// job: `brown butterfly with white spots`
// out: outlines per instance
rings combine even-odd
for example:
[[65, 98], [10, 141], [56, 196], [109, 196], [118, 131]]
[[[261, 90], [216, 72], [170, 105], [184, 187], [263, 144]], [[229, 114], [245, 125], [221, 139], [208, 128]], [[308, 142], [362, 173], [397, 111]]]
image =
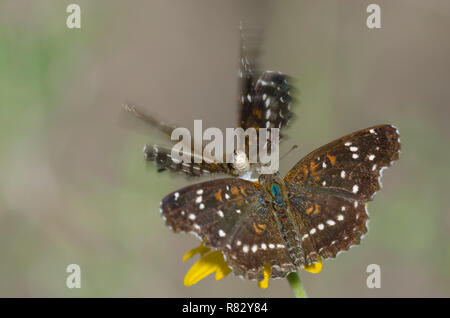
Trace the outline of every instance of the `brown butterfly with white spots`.
[[291, 171], [283, 178], [278, 174], [260, 176], [257, 183], [237, 178], [222, 179], [191, 185], [170, 194], [162, 200], [160, 209], [163, 219], [174, 232], [187, 232], [195, 234], [208, 246], [222, 251], [229, 265], [237, 275], [250, 279], [263, 280], [264, 264], [271, 264], [273, 278], [283, 277], [301, 267], [317, 262], [319, 257], [326, 258], [334, 258], [341, 251], [348, 250], [352, 245], [359, 244], [362, 237], [367, 231], [368, 214], [366, 208], [366, 203], [371, 200], [381, 185], [379, 181], [383, 170], [399, 157], [400, 143], [398, 130], [392, 125], [381, 125], [358, 131], [334, 141], [312, 152], [299, 161]]

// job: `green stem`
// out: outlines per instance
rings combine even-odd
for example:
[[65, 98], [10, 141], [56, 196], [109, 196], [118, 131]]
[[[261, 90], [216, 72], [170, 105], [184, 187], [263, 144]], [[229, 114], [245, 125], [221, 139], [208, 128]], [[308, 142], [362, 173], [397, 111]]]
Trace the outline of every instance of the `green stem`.
[[287, 277], [287, 279], [292, 290], [296, 298], [306, 298], [308, 297], [305, 290], [304, 289], [299, 276], [297, 273], [298, 272], [291, 272]]

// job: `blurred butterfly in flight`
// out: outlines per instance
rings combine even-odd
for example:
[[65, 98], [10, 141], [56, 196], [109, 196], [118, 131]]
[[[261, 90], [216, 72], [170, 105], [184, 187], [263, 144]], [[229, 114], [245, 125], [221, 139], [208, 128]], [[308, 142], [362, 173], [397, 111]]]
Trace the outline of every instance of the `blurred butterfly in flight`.
[[[288, 77], [280, 72], [270, 71], [264, 71], [255, 82], [255, 76], [248, 58], [241, 27], [240, 65], [238, 73], [239, 77], [239, 105], [240, 113], [239, 126], [245, 130], [249, 128], [278, 128], [282, 129], [288, 125], [289, 121], [293, 116], [290, 110], [291, 97], [289, 93], [290, 87], [287, 82]], [[203, 161], [199, 163], [191, 162], [179, 162], [171, 157], [171, 148], [157, 145], [145, 145], [144, 150], [145, 159], [156, 163], [158, 171], [168, 170], [181, 173], [190, 177], [195, 177], [213, 174], [225, 174], [249, 178], [257, 174], [258, 164], [249, 163], [249, 143], [247, 138], [245, 152], [235, 151], [233, 163], [228, 163], [225, 157], [221, 162], [208, 157], [209, 162]], [[137, 110], [136, 106], [128, 104], [124, 108], [170, 137], [176, 126], [159, 121]], [[193, 146], [195, 141], [191, 140], [191, 154], [196, 155]], [[270, 152], [270, 137], [267, 147]], [[280, 133], [280, 141], [284, 135]], [[228, 158], [230, 154], [223, 156]]]
[[366, 203], [372, 199], [381, 185], [379, 181], [383, 170], [399, 157], [400, 147], [399, 131], [391, 125], [381, 125], [358, 131], [336, 140], [312, 152], [300, 160], [283, 179], [278, 173], [271, 175], [261, 175], [256, 183], [238, 178], [227, 178], [191, 185], [170, 194], [162, 200], [160, 211], [167, 226], [175, 232], [189, 232], [204, 240], [206, 245], [222, 251], [228, 264], [232, 268], [234, 273], [247, 279], [264, 280], [264, 264], [270, 264], [272, 269], [271, 274], [273, 278], [283, 277], [303, 266], [307, 266], [317, 262], [319, 257], [326, 258], [334, 258], [339, 252], [347, 250], [353, 245], [358, 244], [367, 231], [368, 217]]

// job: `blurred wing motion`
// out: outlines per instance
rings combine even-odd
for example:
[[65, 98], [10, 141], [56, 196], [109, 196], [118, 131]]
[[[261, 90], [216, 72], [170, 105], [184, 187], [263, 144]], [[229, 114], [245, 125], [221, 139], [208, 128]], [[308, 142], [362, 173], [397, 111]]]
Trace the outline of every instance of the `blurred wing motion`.
[[241, 94], [240, 98], [241, 108], [241, 114], [240, 125], [244, 130], [251, 127], [258, 128], [285, 128], [292, 116], [290, 109], [291, 96], [289, 94], [289, 86], [286, 80], [287, 77], [282, 73], [271, 71], [265, 71], [259, 78], [253, 88], [253, 85], [249, 92]]
[[243, 36], [241, 28], [241, 54], [239, 74], [240, 82], [239, 105], [240, 103], [240, 119], [239, 124], [244, 130], [248, 128], [284, 128], [288, 123], [292, 116], [290, 109], [291, 96], [289, 94], [290, 87], [287, 83], [287, 76], [279, 72], [269, 71], [264, 71], [255, 83], [254, 81], [254, 73], [248, 60]]
[[368, 217], [366, 209], [366, 202], [373, 199], [374, 195], [381, 185], [379, 181], [383, 170], [399, 157], [400, 147], [399, 131], [391, 125], [381, 125], [355, 132], [330, 143], [312, 152], [305, 157], [286, 175], [285, 180], [288, 191], [288, 196], [293, 214], [302, 236], [302, 245], [306, 256], [307, 264], [316, 261], [319, 255], [324, 258], [335, 257], [339, 251], [348, 250], [351, 245], [359, 244], [362, 235], [367, 232], [367, 225]]
[[[212, 158], [208, 158], [210, 163], [203, 161], [200, 163], [194, 163], [193, 157], [197, 156], [193, 146], [191, 146], [191, 154], [192, 162], [179, 162], [172, 158], [171, 153], [171, 149], [166, 147], [155, 144], [156, 145], [146, 145], [143, 150], [145, 159], [156, 164], [158, 172], [169, 170], [173, 172], [179, 172], [190, 177], [197, 177], [209, 174], [232, 174], [232, 170], [228, 163], [217, 163]], [[165, 135], [171, 137], [172, 131], [177, 127], [158, 120], [157, 119], [138, 110], [137, 105], [125, 104], [123, 108], [134, 116], [148, 125], [156, 129]], [[194, 140], [191, 138], [191, 145], [194, 145]]]
[[264, 263], [270, 263], [273, 267], [272, 277], [283, 276], [294, 268], [284, 247], [284, 242], [278, 230], [270, 203], [265, 201], [260, 184], [240, 179], [221, 179], [189, 186], [168, 195], [161, 201], [161, 214], [167, 225], [175, 232], [192, 232], [201, 239], [206, 239], [205, 244], [222, 250], [229, 265], [237, 275], [243, 275], [248, 279], [263, 280]]
[[227, 163], [223, 163], [213, 162], [209, 163], [204, 161], [197, 163], [194, 162], [193, 158], [196, 154], [192, 151], [191, 154], [192, 162], [188, 162], [178, 161], [173, 158], [172, 157], [170, 148], [163, 147], [156, 145], [151, 146], [147, 145], [144, 148], [144, 156], [147, 161], [155, 162], [159, 173], [165, 170], [169, 170], [173, 172], [179, 172], [190, 177], [198, 177], [206, 175], [223, 173], [222, 174], [233, 174], [232, 167]]
[[[241, 27], [241, 51], [239, 75], [240, 81], [240, 119], [239, 124], [244, 130], [248, 128], [282, 128], [286, 126], [292, 116], [290, 109], [290, 103], [289, 86], [286, 81], [286, 76], [278, 72], [264, 71], [255, 84], [253, 72], [247, 56]], [[159, 145], [147, 146], [143, 149], [147, 161], [156, 162], [158, 171], [168, 170], [175, 172], [180, 172], [186, 176], [196, 177], [208, 174], [222, 174], [246, 176], [255, 171], [255, 165], [248, 164], [249, 152], [249, 144], [247, 144], [245, 158], [240, 157], [245, 163], [235, 166], [231, 164], [215, 162], [212, 158], [208, 158], [208, 164], [204, 159], [201, 163], [177, 162], [170, 157], [170, 150]], [[133, 105], [125, 105], [125, 109], [151, 126], [156, 128], [167, 136], [171, 136], [174, 126], [157, 120], [151, 116], [145, 115]], [[194, 141], [191, 139], [191, 153], [194, 153]], [[224, 160], [228, 156], [233, 154], [226, 154]], [[247, 137], [247, 142], [251, 141]], [[280, 140], [282, 135], [280, 132]]]

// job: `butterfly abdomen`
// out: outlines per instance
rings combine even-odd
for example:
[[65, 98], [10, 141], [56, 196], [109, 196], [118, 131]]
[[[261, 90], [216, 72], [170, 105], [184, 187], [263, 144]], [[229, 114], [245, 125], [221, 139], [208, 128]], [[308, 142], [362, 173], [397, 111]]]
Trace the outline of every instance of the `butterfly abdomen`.
[[304, 264], [304, 255], [300, 240], [298, 231], [294, 224], [287, 201], [284, 195], [285, 191], [281, 190], [284, 188], [277, 183], [273, 183], [270, 187], [272, 198], [273, 196], [273, 206], [275, 215], [278, 225], [280, 233], [285, 243], [285, 246], [292, 263], [297, 267], [299, 267]]

